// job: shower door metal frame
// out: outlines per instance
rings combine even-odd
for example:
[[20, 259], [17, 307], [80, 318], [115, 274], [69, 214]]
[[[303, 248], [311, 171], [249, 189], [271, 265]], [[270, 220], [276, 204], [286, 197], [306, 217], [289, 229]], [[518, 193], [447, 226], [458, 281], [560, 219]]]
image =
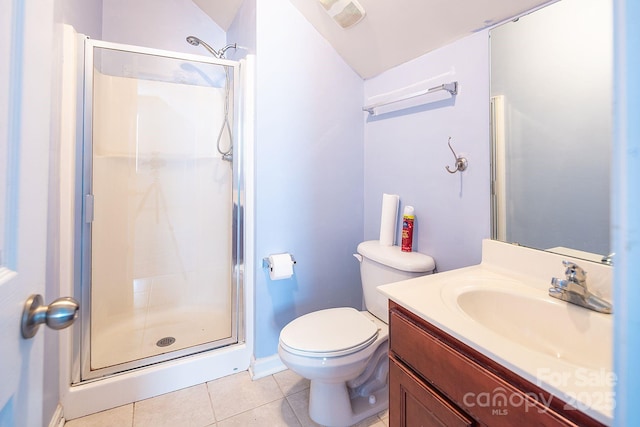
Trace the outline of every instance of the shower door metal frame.
[[[124, 372], [147, 367], [160, 363], [234, 345], [243, 345], [245, 340], [244, 304], [243, 253], [244, 243], [239, 240], [243, 238], [244, 219], [243, 215], [245, 202], [242, 157], [242, 143], [239, 128], [241, 94], [239, 62], [211, 57], [95, 40], [83, 36], [79, 38], [79, 66], [79, 101], [78, 112], [80, 119], [76, 174], [76, 190], [75, 251], [74, 294], [81, 303], [80, 327], [74, 328], [72, 356], [72, 384], [77, 384]], [[92, 370], [90, 364], [91, 328], [91, 224], [92, 206], [87, 202], [92, 195], [93, 153], [93, 80], [94, 52], [96, 48], [223, 66], [233, 71], [233, 128], [232, 195], [230, 209], [237, 208], [232, 214], [232, 232], [231, 245], [232, 263], [229, 267], [231, 280], [231, 337], [103, 368]], [[216, 143], [214, 134], [211, 144]]]

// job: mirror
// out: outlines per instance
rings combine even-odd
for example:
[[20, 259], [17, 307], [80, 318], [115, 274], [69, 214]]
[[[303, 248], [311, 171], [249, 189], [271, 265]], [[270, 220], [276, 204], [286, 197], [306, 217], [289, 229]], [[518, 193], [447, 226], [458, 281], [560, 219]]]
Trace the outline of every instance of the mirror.
[[491, 52], [492, 172], [492, 231], [494, 239], [597, 261], [610, 253], [610, 162], [612, 138], [613, 43], [612, 0], [561, 0], [516, 20], [492, 29], [490, 33]]

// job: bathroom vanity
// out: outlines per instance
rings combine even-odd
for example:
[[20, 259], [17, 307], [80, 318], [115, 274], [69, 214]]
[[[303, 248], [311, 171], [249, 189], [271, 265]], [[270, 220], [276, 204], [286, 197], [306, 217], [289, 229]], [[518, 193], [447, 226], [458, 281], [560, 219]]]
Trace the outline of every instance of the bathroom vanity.
[[507, 369], [413, 314], [392, 302], [390, 308], [390, 425], [411, 427], [420, 425], [469, 426], [479, 425], [500, 426], [601, 426], [604, 425]]
[[[390, 426], [475, 426], [600, 426], [612, 424], [615, 377], [612, 372], [612, 316], [591, 311], [547, 296], [551, 275], [562, 275], [564, 257], [493, 241], [484, 241], [483, 260], [479, 265], [378, 287], [389, 299], [390, 354], [389, 404]], [[610, 268], [575, 259], [589, 272], [593, 290], [604, 297], [609, 298]]]

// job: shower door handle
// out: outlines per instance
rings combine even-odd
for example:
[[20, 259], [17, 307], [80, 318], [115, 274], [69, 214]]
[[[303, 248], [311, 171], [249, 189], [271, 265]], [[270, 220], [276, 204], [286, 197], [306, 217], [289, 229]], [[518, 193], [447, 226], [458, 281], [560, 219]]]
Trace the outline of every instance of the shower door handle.
[[79, 305], [77, 301], [70, 297], [62, 297], [55, 300], [48, 306], [43, 305], [43, 297], [38, 294], [34, 294], [29, 297], [25, 303], [22, 316], [21, 327], [22, 336], [26, 339], [31, 338], [37, 333], [40, 324], [45, 324], [49, 327], [56, 330], [64, 329], [72, 324], [78, 316], [79, 309]]

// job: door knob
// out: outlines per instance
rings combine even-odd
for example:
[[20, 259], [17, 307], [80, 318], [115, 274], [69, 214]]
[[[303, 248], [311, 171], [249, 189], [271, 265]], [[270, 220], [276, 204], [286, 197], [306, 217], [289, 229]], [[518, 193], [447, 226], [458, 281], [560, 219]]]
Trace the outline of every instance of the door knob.
[[56, 330], [64, 329], [72, 324], [78, 316], [79, 309], [79, 305], [77, 301], [70, 297], [64, 297], [56, 299], [48, 306], [43, 305], [43, 297], [38, 294], [34, 294], [29, 297], [25, 303], [22, 317], [21, 328], [22, 336], [26, 339], [31, 338], [38, 332], [39, 325], [44, 323], [49, 327]]

